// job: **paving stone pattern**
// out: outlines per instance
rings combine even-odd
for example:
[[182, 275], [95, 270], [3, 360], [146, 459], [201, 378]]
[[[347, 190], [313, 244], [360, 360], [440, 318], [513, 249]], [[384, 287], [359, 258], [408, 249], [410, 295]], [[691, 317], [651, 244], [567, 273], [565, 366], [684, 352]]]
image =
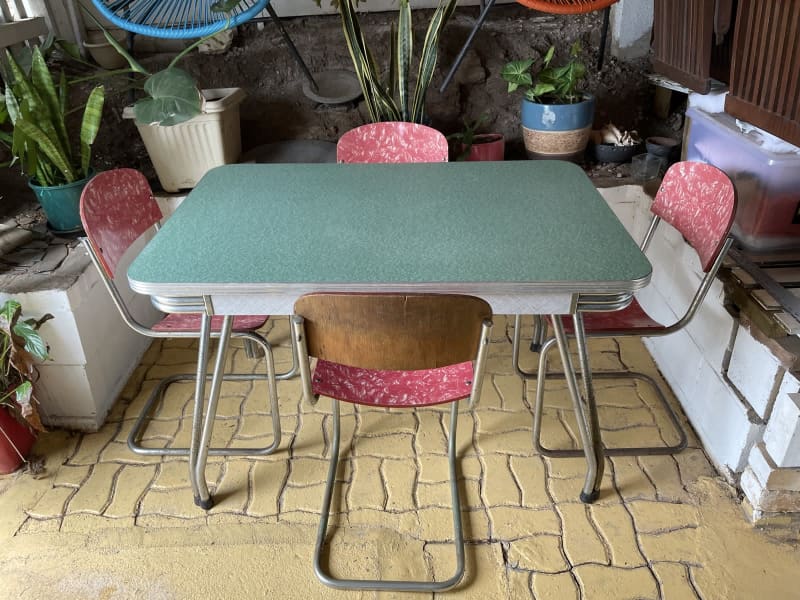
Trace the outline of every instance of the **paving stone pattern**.
[[[482, 402], [472, 411], [462, 402], [458, 426], [459, 470], [469, 572], [461, 586], [480, 597], [496, 597], [500, 588], [511, 598], [611, 598], [602, 590], [621, 589], [625, 598], [713, 598], [698, 576], [705, 566], [691, 559], [699, 522], [695, 486], [703, 479], [717, 476], [692, 432], [688, 449], [675, 456], [607, 459], [600, 500], [589, 506], [578, 500], [585, 470], [584, 459], [550, 459], [537, 455], [531, 443], [534, 382], [524, 383], [511, 370], [509, 341], [513, 320], [497, 317]], [[268, 457], [210, 457], [206, 477], [217, 504], [207, 513], [193, 504], [185, 457], [139, 457], [128, 450], [125, 438], [157, 379], [178, 372], [192, 372], [197, 351], [192, 341], [167, 340], [153, 343], [101, 431], [74, 437], [66, 460], [51, 478], [51, 485], [28, 511], [15, 536], [49, 532], [85, 533], [105, 528], [161, 529], [226, 524], [303, 525], [311, 543], [320, 508], [330, 443], [331, 402], [323, 397], [314, 407], [302, 401], [300, 380], [279, 382], [282, 440], [280, 450]], [[342, 405], [342, 457], [333, 507], [330, 565], [338, 574], [364, 576], [361, 554], [389, 557], [382, 576], [424, 575], [447, 578], [454, 569], [446, 450], [448, 406], [413, 410], [386, 410]], [[631, 383], [597, 380], [604, 440], [610, 445], [674, 441], [670, 424], [653, 397]], [[272, 436], [264, 383], [225, 383], [212, 444], [221, 446], [268, 445]], [[192, 402], [191, 384], [174, 385], [148, 428], [145, 443], [164, 447], [188, 445]], [[577, 447], [578, 438], [564, 381], [549, 381], [542, 434], [546, 445]], [[594, 368], [643, 368], [658, 375], [639, 341], [599, 340], [590, 346]], [[269, 326], [279, 368], [290, 363], [286, 319], [271, 319]], [[230, 361], [236, 368], [253, 370], [260, 367], [237, 346]], [[529, 355], [525, 367], [533, 368], [534, 356]]]

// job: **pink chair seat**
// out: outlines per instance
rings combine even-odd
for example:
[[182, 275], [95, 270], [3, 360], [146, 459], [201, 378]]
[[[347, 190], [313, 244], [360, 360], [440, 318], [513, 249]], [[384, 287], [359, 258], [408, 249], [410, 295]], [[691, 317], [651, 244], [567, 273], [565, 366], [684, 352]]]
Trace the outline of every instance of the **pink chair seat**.
[[473, 378], [473, 365], [471, 361], [433, 369], [410, 371], [373, 370], [347, 366], [322, 360], [318, 360], [312, 379], [312, 390], [314, 394], [360, 404], [385, 407], [402, 407], [439, 404], [469, 397]]
[[[665, 326], [654, 320], [647, 314], [635, 298], [631, 304], [623, 310], [607, 312], [582, 312], [585, 330], [587, 335], [628, 330], [647, 330], [654, 333], [660, 330], [665, 330]], [[572, 317], [566, 315], [562, 318], [565, 330], [569, 334], [573, 334], [574, 330]]]
[[[196, 332], [200, 331], [201, 315], [198, 313], [170, 313], [159, 322], [153, 325], [152, 330], [162, 332]], [[269, 317], [262, 315], [250, 315], [246, 316], [235, 316], [233, 322], [233, 331], [240, 333], [250, 332], [261, 327], [265, 324]], [[223, 316], [213, 316], [211, 322], [212, 331], [219, 332], [222, 326]]]

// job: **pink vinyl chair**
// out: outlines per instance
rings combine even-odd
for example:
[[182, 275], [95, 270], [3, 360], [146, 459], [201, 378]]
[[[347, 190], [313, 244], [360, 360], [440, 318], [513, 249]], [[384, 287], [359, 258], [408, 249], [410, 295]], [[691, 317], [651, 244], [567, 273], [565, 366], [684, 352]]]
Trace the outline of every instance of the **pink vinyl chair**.
[[437, 130], [424, 125], [407, 122], [379, 122], [360, 126], [345, 133], [337, 144], [337, 163], [400, 163], [425, 162], [448, 162], [448, 145], [445, 136]]
[[[492, 314], [490, 306], [482, 299], [466, 295], [317, 293], [303, 296], [295, 304], [292, 324], [305, 398], [313, 403], [320, 394], [333, 399], [333, 437], [330, 449], [330, 461], [314, 555], [314, 571], [323, 584], [339, 589], [442, 591], [457, 585], [464, 573], [464, 551], [457, 474], [456, 432], [459, 400], [469, 397], [472, 405], [478, 401], [487, 358]], [[340, 432], [339, 401], [388, 408], [411, 408], [451, 402], [448, 453], [456, 563], [455, 575], [447, 579], [436, 581], [337, 579], [323, 569], [321, 555], [325, 540], [339, 456]], [[309, 355], [318, 359], [312, 375], [309, 364]]]
[[[80, 198], [80, 214], [86, 237], [82, 240], [124, 321], [136, 332], [149, 337], [162, 338], [199, 338], [201, 319], [198, 313], [167, 314], [150, 327], [139, 322], [130, 311], [114, 279], [121, 261], [134, 242], [147, 232], [158, 228], [163, 215], [143, 174], [133, 169], [116, 169], [97, 174], [86, 186]], [[268, 315], [235, 316], [232, 336], [243, 339], [248, 357], [256, 358], [255, 346], [261, 348], [266, 364], [266, 374], [225, 374], [225, 380], [266, 380], [273, 427], [273, 441], [269, 446], [261, 448], [210, 448], [209, 453], [215, 455], [264, 455], [272, 453], [280, 444], [281, 434], [275, 379], [284, 379], [293, 376], [297, 369], [296, 354], [290, 371], [275, 375], [272, 349], [268, 341], [255, 331], [267, 323]], [[192, 381], [197, 378], [193, 375], [172, 375], [160, 381], [147, 400], [128, 437], [128, 446], [134, 453], [146, 455], [189, 455], [189, 448], [155, 448], [141, 446], [140, 439], [156, 402], [162, 400], [169, 385], [179, 381]], [[219, 337], [222, 321], [222, 316], [214, 316], [211, 320], [212, 337]], [[197, 303], [202, 305], [202, 299], [197, 298]]]
[[[603, 313], [602, 300], [586, 296], [578, 299], [578, 310], [581, 314], [585, 338], [614, 337], [653, 337], [671, 334], [687, 326], [700, 307], [733, 240], [729, 234], [736, 212], [736, 196], [734, 187], [727, 175], [714, 166], [695, 162], [680, 162], [671, 166], [665, 175], [651, 208], [653, 215], [649, 228], [641, 244], [642, 251], [646, 251], [660, 223], [664, 220], [680, 232], [697, 254], [704, 275], [683, 316], [670, 325], [664, 325], [649, 316], [635, 298], [626, 309]], [[660, 386], [650, 377], [642, 373], [625, 371], [604, 371], [591, 374], [591, 378], [614, 379], [632, 377], [649, 384], [656, 393], [678, 434], [679, 440], [676, 444], [641, 447], [607, 448], [603, 454], [614, 456], [669, 454], [681, 451], [687, 445], [687, 436]], [[517, 316], [513, 342], [513, 357], [515, 369], [523, 378], [537, 377], [537, 390], [534, 416], [534, 445], [543, 455], [556, 457], [581, 456], [583, 450], [567, 449], [553, 449], [542, 446], [540, 438], [544, 389], [547, 372], [547, 355], [555, 343], [555, 339], [548, 339], [541, 348], [538, 375], [520, 370], [519, 363], [520, 318]], [[599, 424], [593, 398], [588, 398], [589, 425], [594, 435], [599, 436]], [[574, 334], [574, 327], [578, 320], [562, 317], [566, 334]]]

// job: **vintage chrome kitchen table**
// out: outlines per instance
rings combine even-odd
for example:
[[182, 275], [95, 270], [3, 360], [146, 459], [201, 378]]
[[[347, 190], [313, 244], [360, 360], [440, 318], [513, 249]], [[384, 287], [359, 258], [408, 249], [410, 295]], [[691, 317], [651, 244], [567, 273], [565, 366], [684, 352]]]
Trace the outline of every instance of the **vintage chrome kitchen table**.
[[[294, 301], [303, 294], [316, 291], [372, 291], [465, 293], [485, 298], [497, 314], [573, 314], [580, 295], [601, 293], [622, 306], [632, 292], [648, 284], [652, 267], [579, 166], [559, 161], [411, 164], [250, 164], [221, 166], [206, 174], [169, 220], [132, 263], [127, 276], [134, 291], [152, 296], [155, 305], [166, 311], [203, 311], [206, 315], [291, 314]], [[217, 361], [205, 410], [203, 376], [198, 384], [189, 472], [198, 505], [211, 506], [204, 471], [223, 363]], [[602, 472], [602, 445], [583, 410], [560, 319], [552, 318], [579, 423], [588, 469], [582, 499], [595, 498]], [[200, 340], [198, 373], [206, 372], [209, 343], [207, 326]], [[217, 354], [224, 354], [231, 318], [226, 319]], [[584, 394], [591, 394], [591, 377], [584, 377]]]

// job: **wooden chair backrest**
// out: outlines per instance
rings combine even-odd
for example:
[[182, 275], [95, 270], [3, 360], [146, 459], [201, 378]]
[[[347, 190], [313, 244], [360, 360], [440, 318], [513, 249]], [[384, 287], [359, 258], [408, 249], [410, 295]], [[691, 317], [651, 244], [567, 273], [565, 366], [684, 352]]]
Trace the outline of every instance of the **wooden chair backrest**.
[[482, 323], [492, 317], [491, 307], [483, 300], [474, 296], [443, 294], [371, 294], [315, 293], [303, 296], [294, 305], [295, 314], [303, 317], [309, 355], [325, 360], [349, 366], [380, 370], [418, 370], [436, 368], [475, 359], [481, 334]]
[[651, 208], [653, 213], [669, 223], [683, 235], [699, 256], [703, 270], [707, 272], [713, 263], [724, 244], [736, 215], [736, 198], [735, 189], [729, 177], [721, 170], [711, 165], [703, 163], [685, 161], [676, 163], [669, 168], [663, 179]]
[[143, 174], [133, 169], [123, 168], [100, 173], [91, 179], [82, 192], [80, 203], [80, 216], [86, 234], [107, 275], [112, 279], [121, 258], [134, 241], [160, 221], [163, 215]]

